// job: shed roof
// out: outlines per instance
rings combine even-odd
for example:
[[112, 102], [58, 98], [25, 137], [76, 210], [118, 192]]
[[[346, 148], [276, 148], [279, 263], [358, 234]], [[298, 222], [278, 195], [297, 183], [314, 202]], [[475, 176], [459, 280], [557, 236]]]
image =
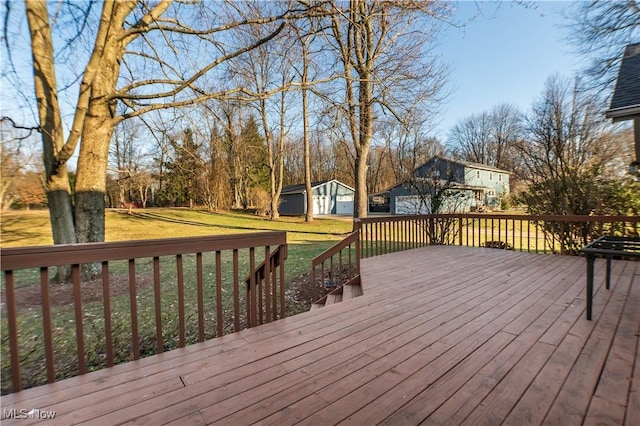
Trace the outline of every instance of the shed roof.
[[[282, 190], [282, 195], [301, 193], [304, 193], [306, 190], [306, 184], [297, 184], [285, 186]], [[326, 184], [333, 181], [337, 182], [338, 184], [347, 188], [354, 191], [354, 189], [343, 183], [335, 179], [330, 180], [318, 181], [311, 183], [312, 189], [314, 189], [318, 187]]]
[[606, 113], [607, 117], [617, 121], [629, 119], [640, 116], [640, 43], [627, 45], [621, 63], [615, 89], [612, 98], [610, 108]]

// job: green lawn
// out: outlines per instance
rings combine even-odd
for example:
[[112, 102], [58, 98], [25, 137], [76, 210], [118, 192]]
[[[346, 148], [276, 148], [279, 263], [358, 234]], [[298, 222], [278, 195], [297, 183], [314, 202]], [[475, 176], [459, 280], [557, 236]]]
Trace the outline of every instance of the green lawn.
[[[237, 233], [271, 231], [288, 231], [288, 242], [295, 243], [334, 240], [338, 240], [345, 234], [351, 231], [352, 225], [351, 220], [317, 219], [310, 223], [305, 223], [301, 217], [284, 217], [277, 221], [250, 214], [235, 212], [215, 213], [204, 210], [180, 208], [156, 208], [152, 209], [135, 209], [129, 214], [127, 210], [115, 209], [106, 210], [106, 241], [116, 241], [163, 238], [169, 235], [173, 237], [182, 237], [213, 235], [225, 235]], [[1, 236], [0, 247], [47, 245], [53, 244], [47, 211], [11, 211], [1, 213], [0, 218]]]

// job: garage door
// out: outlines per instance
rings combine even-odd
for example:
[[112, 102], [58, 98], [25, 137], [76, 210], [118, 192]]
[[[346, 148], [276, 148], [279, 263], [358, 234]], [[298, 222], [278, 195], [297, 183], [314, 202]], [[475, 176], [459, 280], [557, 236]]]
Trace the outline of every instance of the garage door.
[[354, 207], [354, 201], [353, 196], [338, 195], [336, 201], [336, 214], [341, 215], [353, 215]]
[[313, 215], [326, 215], [331, 214], [331, 201], [330, 196], [323, 195], [319, 196], [313, 196]]
[[419, 196], [398, 196], [395, 200], [395, 214], [415, 215], [422, 214], [430, 214], [430, 200]]

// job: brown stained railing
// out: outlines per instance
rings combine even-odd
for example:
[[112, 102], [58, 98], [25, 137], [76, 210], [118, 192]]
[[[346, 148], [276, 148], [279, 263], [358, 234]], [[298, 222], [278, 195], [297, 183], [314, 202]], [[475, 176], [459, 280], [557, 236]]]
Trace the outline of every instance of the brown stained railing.
[[493, 214], [440, 214], [429, 215], [373, 217], [354, 220], [354, 230], [359, 230], [363, 258], [429, 245], [456, 245], [498, 248], [540, 253], [579, 254], [579, 249], [600, 235], [640, 236], [640, 217], [632, 216], [580, 216]]
[[360, 219], [354, 219], [354, 231], [360, 231], [361, 249], [361, 256], [364, 258], [399, 251], [425, 246], [431, 243], [429, 236], [429, 226], [436, 226], [425, 216], [390, 216], [386, 217], [379, 217]]
[[314, 301], [319, 299], [333, 290], [347, 284], [355, 284], [359, 283], [360, 277], [360, 264], [361, 242], [359, 230], [350, 234], [345, 238], [316, 257], [312, 261], [311, 281], [314, 291]]
[[[265, 308], [260, 310], [258, 317], [252, 316], [248, 317], [249, 326], [253, 326], [275, 320], [280, 316], [281, 318], [285, 316], [285, 297], [284, 292], [280, 292], [276, 293], [272, 287], [278, 282], [278, 271], [279, 269], [281, 279], [284, 280], [284, 266], [279, 263], [287, 257], [286, 250], [286, 246], [278, 246], [272, 253], [269, 247], [266, 248], [265, 257], [270, 260], [267, 262], [263, 261], [255, 268], [253, 276], [248, 276], [244, 281], [249, 295], [257, 294], [260, 300], [264, 300], [264, 305], [260, 303]], [[263, 292], [257, 292], [253, 283], [264, 281]], [[280, 250], [285, 250], [285, 253], [281, 253]], [[239, 322], [237, 326], [239, 332]]]
[[[243, 324], [247, 327], [285, 317], [284, 263], [287, 255], [285, 232], [266, 232], [240, 235], [13, 248], [4, 248], [0, 254], [5, 288], [3, 301], [6, 306], [2, 340], [3, 359], [8, 357], [10, 363], [3, 362], [2, 391], [6, 393], [73, 375], [70, 359], [76, 358], [75, 373], [83, 374], [88, 371], [171, 349], [241, 329]], [[18, 293], [34, 286], [39, 287], [40, 307], [23, 306]], [[51, 279], [50, 271], [64, 270], [64, 265], [70, 265], [70, 284], [59, 284]], [[68, 288], [72, 295], [69, 302], [61, 304], [54, 297], [61, 287]], [[83, 265], [100, 265], [98, 276], [83, 278]], [[99, 301], [83, 297], [87, 286], [97, 286]], [[127, 286], [122, 294], [113, 296], [114, 283]], [[250, 276], [248, 287], [240, 287], [241, 276]], [[265, 257], [256, 269], [256, 256]], [[69, 350], [69, 342], [75, 342], [75, 350]], [[42, 370], [42, 361], [45, 368], [41, 376], [33, 373]], [[249, 309], [241, 311], [245, 299]], [[41, 316], [41, 327], [33, 321]]]

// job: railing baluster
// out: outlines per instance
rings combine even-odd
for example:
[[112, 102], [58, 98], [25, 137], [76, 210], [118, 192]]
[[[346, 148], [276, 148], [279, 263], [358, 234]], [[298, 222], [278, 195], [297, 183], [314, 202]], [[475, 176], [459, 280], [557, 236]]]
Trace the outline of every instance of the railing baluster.
[[135, 259], [128, 259], [129, 285], [130, 312], [131, 320], [132, 342], [133, 358], [135, 360], [140, 358], [139, 340], [138, 327], [137, 308], [136, 285], [135, 263]]
[[105, 333], [107, 362], [107, 366], [110, 367], [114, 365], [112, 329], [111, 301], [110, 290], [109, 264], [108, 261], [102, 261], [102, 279], [103, 301], [103, 310], [105, 329]]
[[72, 264], [72, 279], [74, 299], [76, 330], [76, 341], [78, 360], [78, 370], [81, 375], [87, 372], [86, 363], [86, 359], [84, 347], [84, 335], [82, 303], [81, 284], [81, 273], [79, 264]]
[[178, 311], [179, 341], [178, 346], [182, 348], [186, 343], [185, 311], [184, 282], [183, 262], [183, 258], [181, 254], [176, 255], [176, 266], [178, 293]]
[[272, 320], [278, 320], [278, 289], [279, 289], [277, 277], [277, 270], [279, 257], [279, 253], [280, 247], [275, 248], [278, 252], [272, 260], [271, 276], [272, 276], [271, 280], [272, 290], [272, 316], [273, 316]]
[[215, 263], [216, 285], [216, 312], [217, 332], [217, 336], [222, 336], [224, 333], [223, 329], [224, 323], [223, 315], [222, 294], [222, 272], [221, 267], [222, 263], [221, 258], [221, 251], [215, 251]]
[[235, 332], [240, 331], [240, 315], [241, 317], [240, 308], [240, 302], [239, 279], [239, 254], [238, 249], [234, 249], [232, 254], [233, 272], [233, 301], [234, 323], [234, 328]]
[[334, 273], [335, 273], [334, 268], [334, 258], [332, 255], [329, 259], [329, 279], [330, 287], [331, 289], [334, 285], [335, 280]]
[[250, 277], [250, 284], [248, 297], [249, 303], [249, 310], [248, 314], [249, 320], [249, 327], [253, 327], [257, 325], [257, 309], [256, 304], [257, 294], [257, 286], [255, 274], [255, 250], [252, 246], [249, 250], [250, 262], [250, 269], [249, 273]]
[[284, 318], [286, 315], [285, 285], [285, 259], [287, 255], [287, 245], [281, 245], [278, 255], [279, 259], [280, 275], [280, 281], [279, 285], [280, 289], [280, 318]]
[[[342, 252], [341, 250], [338, 254], [339, 258], [338, 259], [338, 275], [340, 278], [340, 280], [342, 280], [343, 270], [343, 265]], [[348, 274], [347, 272], [347, 276], [348, 278]]]
[[205, 340], [205, 331], [204, 324], [205, 326], [204, 315], [204, 293], [203, 270], [203, 262], [202, 253], [198, 252], [196, 255], [196, 272], [197, 294], [198, 323], [198, 341], [201, 342]]
[[265, 299], [264, 297], [265, 307], [265, 321], [268, 322], [272, 321], [271, 312], [271, 295], [270, 280], [271, 276], [270, 265], [270, 246], [265, 247], [264, 278], [264, 291]]
[[161, 292], [160, 273], [160, 260], [157, 256], [153, 258], [154, 280], [154, 295], [155, 311], [156, 333], [156, 345], [158, 353], [162, 353], [164, 350], [164, 346], [162, 330]]
[[52, 330], [49, 288], [48, 267], [40, 267], [40, 274], [41, 295], [42, 303], [42, 310], [45, 352], [47, 376], [47, 380], [50, 384], [55, 381], [54, 356], [53, 345]]
[[13, 270], [5, 270], [6, 301], [8, 321], [11, 368], [12, 384], [14, 393], [22, 389], [21, 380], [18, 333], [17, 324], [17, 309], [15, 295], [15, 288]]

